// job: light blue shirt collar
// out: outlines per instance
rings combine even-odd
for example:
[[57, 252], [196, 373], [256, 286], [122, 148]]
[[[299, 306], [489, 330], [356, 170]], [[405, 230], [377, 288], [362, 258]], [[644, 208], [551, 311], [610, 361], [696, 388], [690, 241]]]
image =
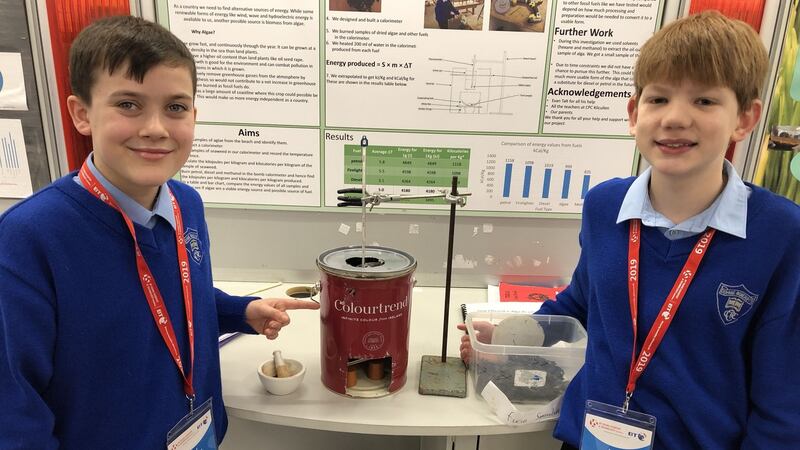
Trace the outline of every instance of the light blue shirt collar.
[[674, 223], [660, 213], [654, 210], [649, 198], [649, 182], [652, 168], [648, 168], [634, 180], [623, 201], [617, 219], [617, 224], [634, 218], [640, 219], [643, 225], [661, 229], [667, 238], [673, 240], [691, 236], [702, 232], [709, 227], [745, 239], [746, 233], [747, 203], [751, 190], [742, 180], [731, 163], [726, 160], [724, 166], [728, 180], [722, 192], [708, 208], [700, 213], [678, 224]]
[[[175, 218], [168, 187], [166, 183], [161, 185], [152, 211], [145, 208], [115, 186], [102, 175], [93, 162], [92, 153], [87, 158], [87, 165], [89, 169], [101, 184], [111, 195], [125, 214], [134, 222], [147, 228], [151, 229], [156, 225], [158, 216], [163, 217], [175, 230]], [[78, 176], [72, 178], [80, 185], [82, 185]]]

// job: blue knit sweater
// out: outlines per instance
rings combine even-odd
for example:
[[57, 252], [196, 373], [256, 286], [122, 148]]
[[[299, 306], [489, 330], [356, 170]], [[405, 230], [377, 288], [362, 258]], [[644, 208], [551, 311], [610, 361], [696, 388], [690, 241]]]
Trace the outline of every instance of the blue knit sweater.
[[[638, 382], [630, 408], [656, 416], [655, 448], [680, 450], [699, 449], [800, 449], [800, 359], [797, 352], [800, 347], [800, 207], [755, 185], [748, 202], [747, 239], [717, 232], [694, 280], [658, 350]], [[627, 287], [628, 223], [615, 224], [618, 210], [633, 179], [607, 181], [589, 192], [585, 201], [580, 241], [583, 249], [569, 288], [541, 308], [540, 313], [576, 316], [584, 325], [589, 335], [585, 364], [568, 388], [554, 436], [576, 446], [580, 438], [586, 399], [622, 406], [631, 359], [633, 338]], [[658, 229], [643, 227], [643, 242], [641, 248], [637, 353], [698, 237], [669, 241]]]
[[[189, 412], [182, 379], [153, 321], [138, 278], [132, 239], [119, 213], [101, 202], [73, 181], [72, 173], [9, 209], [0, 219], [0, 400], [0, 449], [150, 449], [165, 448], [167, 431]], [[217, 338], [220, 332], [253, 331], [243, 321], [245, 307], [252, 298], [230, 296], [213, 288], [208, 236], [201, 199], [193, 189], [177, 181], [168, 182], [180, 205], [186, 229], [193, 290], [195, 340], [194, 383], [197, 405], [212, 397], [217, 440], [222, 439], [228, 424], [222, 402]], [[156, 279], [170, 314], [184, 361], [189, 361], [186, 321], [177, 263], [174, 230], [162, 219], [152, 230], [136, 225], [137, 238], [145, 258]]]

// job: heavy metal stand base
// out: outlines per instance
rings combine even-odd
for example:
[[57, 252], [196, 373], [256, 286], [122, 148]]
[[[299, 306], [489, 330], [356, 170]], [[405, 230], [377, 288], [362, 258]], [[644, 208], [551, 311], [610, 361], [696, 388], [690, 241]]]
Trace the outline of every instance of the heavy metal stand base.
[[419, 393], [422, 395], [433, 395], [466, 398], [466, 371], [465, 366], [461, 359], [456, 357], [447, 357], [444, 363], [441, 360], [440, 356], [428, 355], [424, 355], [422, 359], [420, 372]]

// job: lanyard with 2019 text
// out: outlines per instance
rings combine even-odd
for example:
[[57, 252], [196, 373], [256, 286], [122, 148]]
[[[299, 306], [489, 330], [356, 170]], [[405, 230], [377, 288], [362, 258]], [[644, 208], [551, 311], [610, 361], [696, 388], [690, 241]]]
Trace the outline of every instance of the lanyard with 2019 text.
[[636, 356], [639, 272], [639, 258], [641, 238], [641, 221], [633, 218], [630, 222], [628, 262], [628, 282], [630, 306], [633, 329], [633, 350], [623, 410], [627, 412], [630, 399], [636, 387], [636, 382], [652, 359], [683, 299], [711, 242], [716, 230], [709, 228], [701, 235], [690, 254], [648, 334], [644, 342], [638, 360]]
[[[142, 254], [136, 238], [135, 229], [132, 221], [121, 209], [106, 189], [95, 177], [84, 163], [79, 172], [79, 178], [85, 188], [97, 198], [112, 207], [121, 214], [134, 241], [136, 263], [140, 281], [155, 323], [183, 379], [184, 389], [192, 411], [194, 404], [194, 395], [192, 370], [186, 371], [181, 358], [174, 329], [162, 297], [154, 278]], [[188, 256], [184, 243], [182, 218], [178, 202], [170, 191], [171, 202], [175, 218], [175, 232], [178, 260], [187, 322], [190, 356], [190, 365], [193, 366], [194, 354], [194, 339], [192, 294], [190, 272]]]

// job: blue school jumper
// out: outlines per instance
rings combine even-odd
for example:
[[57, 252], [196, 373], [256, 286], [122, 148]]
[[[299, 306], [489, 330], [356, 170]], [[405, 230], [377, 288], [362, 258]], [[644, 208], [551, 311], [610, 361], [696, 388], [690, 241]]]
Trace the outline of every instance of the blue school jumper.
[[[8, 210], [0, 219], [0, 449], [165, 449], [167, 431], [189, 412], [182, 379], [151, 315], [136, 271], [133, 241], [120, 214], [73, 181], [74, 173], [64, 177]], [[195, 333], [194, 384], [197, 405], [213, 397], [216, 437], [221, 441], [227, 426], [221, 394], [218, 337], [221, 332], [254, 332], [244, 321], [244, 310], [252, 297], [233, 297], [213, 288], [208, 237], [202, 202], [196, 191], [182, 183], [172, 180], [167, 183], [180, 204], [191, 269]], [[178, 340], [183, 360], [188, 367], [189, 358], [186, 319], [178, 269], [174, 229], [161, 218], [152, 230], [135, 224], [138, 243], [161, 291]]]
[[[657, 417], [655, 449], [800, 449], [800, 359], [796, 350], [800, 347], [800, 207], [759, 187], [748, 185], [753, 190], [748, 200], [747, 239], [717, 232], [681, 305], [657, 352], [638, 382], [629, 408]], [[628, 222], [615, 223], [620, 206], [634, 178], [609, 180], [590, 191], [585, 200], [580, 238], [582, 252], [570, 285], [554, 302], [546, 302], [538, 313], [568, 315], [578, 318], [588, 330], [587, 361], [567, 389], [554, 436], [577, 447], [581, 434], [586, 399], [622, 406], [631, 362], [633, 338], [627, 280]], [[637, 353], [699, 236], [669, 241], [658, 228], [642, 227]]]

